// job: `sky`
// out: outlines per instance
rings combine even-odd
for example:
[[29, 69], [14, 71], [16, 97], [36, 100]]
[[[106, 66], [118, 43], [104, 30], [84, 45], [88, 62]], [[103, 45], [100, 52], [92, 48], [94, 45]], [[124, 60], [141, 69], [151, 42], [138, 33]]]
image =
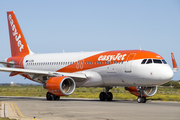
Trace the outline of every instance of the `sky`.
[[[149, 1], [139, 0], [127, 0], [129, 1], [121, 0], [93, 0], [89, 1], [85, 0], [38, 0], [30, 0], [32, 1], [25, 0], [21, 1], [5, 0], [0, 2], [0, 61], [11, 56], [10, 49], [9, 36], [7, 20], [7, 11], [14, 11], [29, 47], [35, 53], [50, 53], [67, 52], [94, 51], [119, 50], [130, 50], [139, 49], [151, 51], [157, 53], [163, 57], [172, 68], [171, 53], [172, 51], [176, 57], [176, 62], [180, 65], [180, 14], [180, 0], [153, 0]], [[20, 76], [9, 77], [9, 73], [0, 72], [1, 80], [0, 78], [0, 83], [8, 83], [12, 81], [15, 83], [35, 83]], [[180, 71], [174, 74], [173, 80], [180, 80]]]

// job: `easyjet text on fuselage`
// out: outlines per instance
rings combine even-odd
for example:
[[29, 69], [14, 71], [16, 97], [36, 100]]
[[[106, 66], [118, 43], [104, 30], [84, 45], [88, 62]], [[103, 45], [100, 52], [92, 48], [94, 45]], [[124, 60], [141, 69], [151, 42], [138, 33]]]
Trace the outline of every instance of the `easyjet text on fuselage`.
[[116, 55], [103, 55], [99, 56], [98, 61], [105, 61], [118, 60], [123, 60], [126, 58], [124, 57], [128, 55], [127, 54], [123, 54], [119, 53]]

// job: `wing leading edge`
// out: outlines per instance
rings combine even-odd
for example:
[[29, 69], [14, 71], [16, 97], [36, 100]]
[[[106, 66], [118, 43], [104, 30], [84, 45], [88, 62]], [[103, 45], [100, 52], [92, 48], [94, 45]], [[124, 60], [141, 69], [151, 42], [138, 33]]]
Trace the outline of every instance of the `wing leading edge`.
[[83, 73], [73, 73], [59, 72], [48, 71], [38, 70], [25, 69], [15, 68], [8, 68], [0, 67], [0, 71], [7, 72], [16, 72], [26, 74], [42, 75], [53, 77], [58, 76], [68, 76], [76, 79], [73, 80], [80, 82], [81, 81], [83, 81], [87, 79], [87, 78], [85, 74]]

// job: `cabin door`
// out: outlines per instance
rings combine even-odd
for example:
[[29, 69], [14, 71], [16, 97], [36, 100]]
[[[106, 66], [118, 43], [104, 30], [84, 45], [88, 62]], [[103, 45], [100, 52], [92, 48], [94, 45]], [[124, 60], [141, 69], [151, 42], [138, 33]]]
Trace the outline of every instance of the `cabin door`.
[[129, 56], [127, 58], [125, 65], [125, 73], [131, 73], [132, 71], [132, 62], [134, 61], [132, 61], [135, 57], [136, 53], [133, 53], [129, 54]]

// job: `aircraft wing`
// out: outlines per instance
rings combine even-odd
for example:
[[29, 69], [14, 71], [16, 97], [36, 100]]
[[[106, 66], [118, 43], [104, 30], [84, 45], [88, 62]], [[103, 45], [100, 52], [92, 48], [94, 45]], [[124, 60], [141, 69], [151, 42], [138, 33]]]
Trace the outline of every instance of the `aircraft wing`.
[[14, 65], [14, 63], [12, 62], [6, 62], [0, 61], [0, 64], [7, 65]]
[[68, 76], [74, 78], [75, 81], [83, 81], [87, 79], [86, 75], [82, 73], [73, 73], [59, 72], [48, 71], [38, 70], [27, 69], [15, 68], [10, 68], [0, 67], [0, 71], [7, 72], [16, 72], [26, 74], [27, 74], [42, 75], [54, 77], [59, 76]]

